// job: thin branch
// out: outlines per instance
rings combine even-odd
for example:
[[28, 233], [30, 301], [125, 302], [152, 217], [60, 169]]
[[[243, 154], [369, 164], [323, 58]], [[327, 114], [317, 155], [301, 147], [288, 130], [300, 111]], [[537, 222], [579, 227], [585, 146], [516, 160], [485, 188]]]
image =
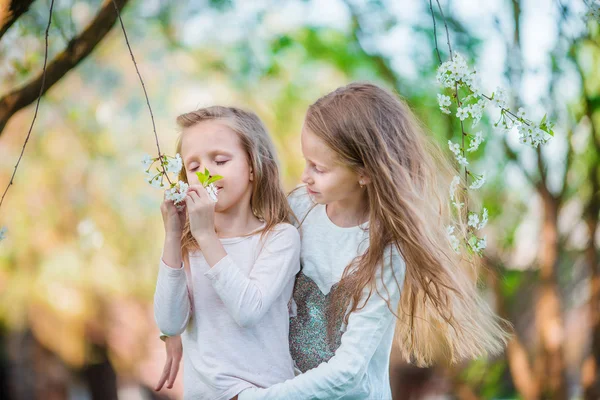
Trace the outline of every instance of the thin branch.
[[150, 114], [158, 152], [159, 160], [160, 165], [162, 169], [163, 176], [165, 176], [170, 184], [172, 184], [166, 171], [164, 167], [163, 160], [158, 139], [155, 122], [145, 85], [140, 72], [137, 65], [133, 52], [131, 48], [123, 21], [117, 5], [115, 0], [112, 0], [119, 20], [126, 43], [133, 63], [141, 84]]
[[442, 63], [441, 55], [440, 54], [437, 39], [437, 33], [436, 22], [432, 5], [432, 0], [429, 0], [429, 4], [430, 12], [432, 17], [433, 25], [434, 38], [435, 44], [435, 48], [437, 55], [440, 66]]
[[453, 55], [452, 48], [450, 42], [450, 37], [448, 28], [446, 20], [441, 6], [439, 0], [436, 0], [438, 7], [440, 13], [444, 22], [445, 29], [446, 31], [447, 42], [449, 49], [450, 56], [450, 60], [453, 60]]
[[0, 208], [7, 193], [13, 182], [14, 178], [19, 165], [22, 158], [36, 120], [37, 115], [41, 98], [43, 93], [46, 77], [46, 69], [48, 54], [48, 43], [49, 31], [52, 19], [52, 13], [54, 4], [54, 0], [51, 0], [49, 12], [48, 21], [45, 33], [45, 47], [44, 62], [42, 74], [42, 79], [36, 105], [34, 114], [27, 136], [24, 143], [19, 157], [10, 180], [0, 200]]

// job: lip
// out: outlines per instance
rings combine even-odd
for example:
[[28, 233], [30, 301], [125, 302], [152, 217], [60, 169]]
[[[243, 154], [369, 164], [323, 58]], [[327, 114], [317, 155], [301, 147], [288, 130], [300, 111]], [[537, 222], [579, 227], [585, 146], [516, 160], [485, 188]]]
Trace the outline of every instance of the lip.
[[312, 190], [308, 187], [307, 188], [307, 192], [308, 190], [309, 194], [314, 195], [320, 194], [319, 193]]

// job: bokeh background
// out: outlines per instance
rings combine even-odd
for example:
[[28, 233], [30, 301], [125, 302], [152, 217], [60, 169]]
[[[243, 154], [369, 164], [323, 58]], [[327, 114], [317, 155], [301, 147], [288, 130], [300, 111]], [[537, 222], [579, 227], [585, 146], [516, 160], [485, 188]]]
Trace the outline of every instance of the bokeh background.
[[[146, 101], [111, 1], [56, 0], [49, 35], [49, 64], [79, 57], [82, 62], [60, 64], [52, 85], [42, 98], [36, 122], [15, 179], [0, 209], [0, 226], [8, 227], [7, 238], [0, 243], [0, 399], [178, 399], [182, 397], [181, 372], [173, 389], [152, 393], [163, 367], [165, 351], [152, 318], [152, 299], [164, 232], [159, 210], [162, 194], [144, 181], [142, 154], [156, 154], [156, 145]], [[592, 0], [442, 0], [441, 4], [454, 51], [460, 52], [479, 73], [486, 94], [501, 86], [509, 90], [511, 107], [522, 107], [538, 122], [545, 113], [555, 123], [555, 137], [538, 151], [518, 143], [517, 133], [493, 129], [498, 113], [487, 111], [481, 126], [487, 141], [471, 161], [476, 171], [485, 172], [489, 183], [473, 195], [490, 210], [481, 289], [496, 311], [514, 324], [516, 333], [503, 355], [449, 367], [415, 368], [392, 353], [391, 380], [395, 399], [600, 399], [600, 279], [598, 222], [600, 206], [600, 23], [584, 16]], [[219, 0], [187, 2], [156, 0], [119, 0], [128, 37], [147, 89], [162, 150], [172, 155], [177, 135], [175, 120], [177, 114], [212, 104], [237, 105], [252, 109], [267, 123], [278, 149], [286, 189], [295, 187], [304, 166], [298, 137], [307, 105], [333, 89], [354, 80], [368, 80], [390, 88], [405, 98], [442, 146], [461, 132], [457, 120], [440, 112], [435, 95], [441, 91], [434, 77], [438, 66], [429, 0]], [[45, 28], [51, 1], [0, 1], [0, 187], [8, 185], [32, 119], [39, 85], [30, 90], [43, 69]], [[449, 58], [442, 16], [433, 0], [441, 58]], [[92, 53], [81, 57], [84, 48]]]

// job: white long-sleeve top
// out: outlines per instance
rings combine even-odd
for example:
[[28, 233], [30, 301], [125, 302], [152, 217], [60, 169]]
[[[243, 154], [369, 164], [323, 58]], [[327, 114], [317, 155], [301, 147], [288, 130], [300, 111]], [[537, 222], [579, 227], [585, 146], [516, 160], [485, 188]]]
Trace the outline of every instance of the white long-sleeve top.
[[[396, 250], [384, 256], [384, 272], [376, 280], [378, 290], [390, 303], [390, 307], [383, 298], [374, 291], [363, 308], [350, 314], [347, 326], [342, 327], [341, 343], [331, 358], [294, 378], [267, 388], [251, 388], [243, 391], [239, 396], [239, 400], [271, 399], [275, 400], [346, 399], [390, 400], [389, 363], [395, 327], [395, 317], [390, 308], [396, 312], [405, 275], [405, 262]], [[290, 205], [299, 219], [306, 217], [300, 229], [302, 241], [301, 257], [302, 273], [312, 280], [319, 296], [328, 294], [333, 286], [340, 280], [345, 268], [353, 258], [364, 252], [368, 245], [368, 224], [347, 228], [338, 227], [328, 218], [325, 205], [317, 205], [309, 212], [313, 204], [304, 188], [299, 188], [290, 198]], [[294, 343], [294, 336], [289, 339], [297, 348], [306, 349], [306, 354], [310, 354], [310, 347], [314, 340], [310, 335], [323, 335], [325, 332], [310, 332], [314, 324], [310, 324], [303, 329], [310, 330], [302, 335], [307, 343]], [[301, 298], [295, 298], [299, 313], [301, 307], [306, 307]], [[310, 309], [306, 313], [322, 313], [324, 310]], [[363, 305], [365, 297], [358, 304]], [[364, 296], [369, 292], [365, 289]]]
[[[210, 268], [200, 251], [190, 253], [190, 276], [186, 278], [185, 267], [173, 268], [160, 261], [154, 304], [155, 319], [161, 332], [169, 336], [182, 334], [184, 366], [184, 398], [189, 399], [208, 399], [213, 400], [230, 399], [247, 387], [267, 387], [295, 376], [289, 349], [289, 313], [288, 304], [291, 298], [295, 276], [299, 269], [300, 238], [297, 229], [289, 224], [280, 224], [262, 240], [259, 234], [243, 237], [220, 239], [228, 255]], [[191, 279], [192, 296], [188, 295], [187, 279]]]

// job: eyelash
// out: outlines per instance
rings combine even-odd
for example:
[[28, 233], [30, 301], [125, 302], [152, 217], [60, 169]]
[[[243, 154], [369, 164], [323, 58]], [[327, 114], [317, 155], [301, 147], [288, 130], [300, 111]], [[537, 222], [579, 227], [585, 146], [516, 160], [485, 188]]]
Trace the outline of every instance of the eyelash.
[[[215, 163], [217, 166], [221, 166], [225, 164], [228, 160], [226, 161], [215, 161]], [[194, 169], [190, 169], [190, 172], [193, 172], [197, 170], [199, 168], [197, 167], [192, 168]]]

